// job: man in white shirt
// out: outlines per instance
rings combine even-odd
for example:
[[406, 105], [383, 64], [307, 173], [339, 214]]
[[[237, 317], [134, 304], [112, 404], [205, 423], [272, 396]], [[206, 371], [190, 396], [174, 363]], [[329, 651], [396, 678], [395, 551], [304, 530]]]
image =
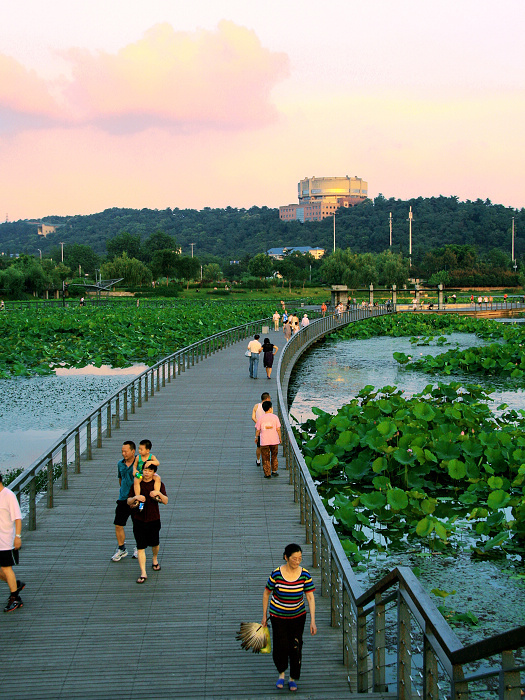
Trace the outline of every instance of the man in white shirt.
[[12, 612], [23, 605], [20, 594], [25, 586], [24, 582], [17, 580], [12, 567], [18, 563], [18, 552], [21, 547], [22, 516], [18, 502], [14, 493], [3, 485], [2, 475], [0, 473], [0, 579], [8, 583], [10, 594], [4, 612]]
[[249, 372], [250, 378], [257, 379], [257, 375], [259, 359], [259, 356], [262, 349], [262, 345], [259, 341], [260, 336], [256, 334], [253, 340], [251, 340], [247, 347], [251, 354], [249, 360]]

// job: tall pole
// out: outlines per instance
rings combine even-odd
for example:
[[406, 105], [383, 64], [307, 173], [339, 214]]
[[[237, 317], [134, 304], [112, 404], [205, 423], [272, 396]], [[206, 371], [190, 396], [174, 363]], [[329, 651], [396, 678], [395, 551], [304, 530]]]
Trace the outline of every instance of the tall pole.
[[390, 211], [389, 218], [389, 243], [390, 249], [392, 246], [392, 214]]
[[333, 220], [333, 251], [335, 254], [336, 246], [336, 224], [335, 213], [334, 211]]
[[515, 219], [513, 216], [512, 218], [512, 263], [514, 263], [515, 259]]
[[38, 249], [37, 247], [38, 252], [39, 250], [40, 256], [40, 260], [42, 260], [42, 253], [41, 249]]
[[412, 208], [410, 205], [408, 221], [409, 221], [409, 266], [411, 267], [412, 245], [412, 221], [413, 219]]
[[62, 242], [60, 242], [61, 248], [61, 259], [62, 263], [64, 259], [64, 247], [63, 249], [64, 243]]
[[191, 247], [191, 257], [193, 258], [194, 256], [193, 252], [195, 243], [191, 243], [189, 244]]

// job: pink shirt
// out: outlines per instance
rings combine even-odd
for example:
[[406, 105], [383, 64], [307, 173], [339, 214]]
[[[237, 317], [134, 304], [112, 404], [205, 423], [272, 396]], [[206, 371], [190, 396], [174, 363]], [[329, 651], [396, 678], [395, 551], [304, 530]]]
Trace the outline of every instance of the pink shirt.
[[0, 491], [0, 551], [12, 550], [14, 544], [15, 528], [15, 520], [22, 519], [20, 508], [15, 494], [9, 489], [5, 487]]
[[260, 446], [276, 445], [280, 442], [277, 430], [281, 425], [278, 416], [272, 413], [265, 413], [264, 416], [259, 419], [256, 424], [256, 430], [260, 430]]

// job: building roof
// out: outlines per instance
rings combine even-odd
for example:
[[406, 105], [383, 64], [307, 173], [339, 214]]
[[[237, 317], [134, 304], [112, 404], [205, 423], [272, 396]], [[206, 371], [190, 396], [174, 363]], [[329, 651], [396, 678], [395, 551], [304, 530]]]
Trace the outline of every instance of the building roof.
[[313, 250], [318, 250], [319, 248], [318, 246], [314, 247], [310, 246], [286, 246], [282, 248], [270, 248], [267, 252], [268, 255], [285, 255], [289, 253], [298, 252], [304, 254], [308, 253]]

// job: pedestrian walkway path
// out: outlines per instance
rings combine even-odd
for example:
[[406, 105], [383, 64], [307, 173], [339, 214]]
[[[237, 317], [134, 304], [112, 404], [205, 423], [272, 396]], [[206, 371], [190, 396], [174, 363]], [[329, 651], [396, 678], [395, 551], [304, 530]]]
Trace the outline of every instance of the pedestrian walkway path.
[[[243, 652], [234, 637], [241, 621], [259, 621], [262, 614], [262, 592], [269, 572], [282, 561], [283, 546], [294, 540], [303, 546], [305, 567], [310, 567], [311, 555], [281, 456], [279, 479], [265, 480], [255, 462], [254, 435], [251, 410], [264, 390], [276, 398], [276, 378], [267, 381], [261, 360], [258, 380], [249, 379], [245, 340], [215, 354], [179, 376], [147, 402], [93, 452], [93, 461], [82, 461], [82, 474], [70, 476], [70, 490], [56, 492], [55, 508], [38, 514], [38, 530], [25, 534], [18, 576], [26, 582], [23, 608], [0, 618], [2, 661], [0, 665], [0, 699], [56, 699], [273, 698], [288, 692], [275, 690], [276, 673], [271, 657]], [[130, 556], [117, 563], [109, 561], [116, 545], [112, 523], [118, 486], [116, 466], [124, 439], [152, 439], [170, 504], [161, 507], [161, 572], [153, 572], [148, 549], [148, 582], [137, 586], [138, 564]], [[306, 632], [299, 698], [342, 698], [350, 696], [346, 669], [342, 663], [341, 634], [330, 626], [329, 600], [321, 597], [315, 568], [311, 570], [316, 586], [318, 636]], [[273, 342], [283, 348], [283, 335], [270, 333]], [[133, 550], [132, 526], [127, 527], [127, 546]]]

